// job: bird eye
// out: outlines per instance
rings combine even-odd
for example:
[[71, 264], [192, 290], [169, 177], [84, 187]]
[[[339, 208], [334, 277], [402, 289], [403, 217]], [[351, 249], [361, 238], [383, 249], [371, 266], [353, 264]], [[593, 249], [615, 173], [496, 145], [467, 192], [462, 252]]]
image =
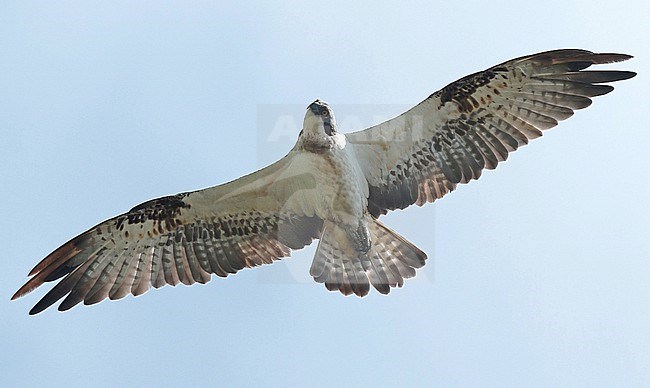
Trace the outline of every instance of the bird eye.
[[323, 116], [327, 116], [329, 115], [329, 111], [325, 108], [324, 107], [321, 111], [321, 115]]

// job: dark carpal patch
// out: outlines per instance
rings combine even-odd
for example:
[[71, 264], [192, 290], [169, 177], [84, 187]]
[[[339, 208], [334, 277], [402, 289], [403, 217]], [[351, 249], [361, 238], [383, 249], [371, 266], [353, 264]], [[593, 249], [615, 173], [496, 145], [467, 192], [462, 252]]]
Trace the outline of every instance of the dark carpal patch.
[[467, 112], [471, 111], [478, 106], [478, 102], [472, 96], [478, 88], [486, 85], [499, 74], [508, 71], [503, 67], [496, 67], [480, 72], [478, 72], [462, 78], [446, 86], [442, 89], [429, 96], [439, 98], [443, 107], [448, 102], [455, 102], [463, 112]]
[[190, 208], [190, 205], [184, 202], [183, 198], [187, 196], [187, 192], [179, 194], [155, 199], [143, 203], [134, 207], [127, 213], [117, 217], [116, 222], [116, 229], [122, 230], [125, 222], [129, 224], [136, 224], [143, 223], [149, 220], [154, 221], [161, 221], [165, 220], [172, 223], [174, 219], [180, 213], [181, 209], [185, 209]]

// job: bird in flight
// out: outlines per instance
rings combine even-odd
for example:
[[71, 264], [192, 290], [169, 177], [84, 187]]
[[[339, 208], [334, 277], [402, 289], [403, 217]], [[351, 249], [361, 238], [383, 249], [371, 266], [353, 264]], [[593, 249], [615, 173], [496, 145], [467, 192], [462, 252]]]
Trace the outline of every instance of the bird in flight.
[[151, 289], [169, 285], [207, 283], [214, 274], [223, 278], [242, 269], [271, 263], [319, 239], [310, 272], [316, 282], [324, 283], [328, 290], [365, 297], [371, 286], [383, 295], [400, 286], [426, 263], [427, 255], [413, 244], [378, 220], [389, 211], [435, 201], [464, 183], [479, 178], [483, 169], [493, 169], [519, 147], [591, 104], [591, 97], [607, 94], [614, 88], [606, 83], [634, 78], [635, 72], [610, 70], [585, 70], [591, 66], [629, 60], [630, 55], [569, 49], [549, 51], [513, 59], [449, 84], [403, 114], [385, 122], [357, 132], [340, 134], [331, 107], [318, 99], [308, 106], [297, 142], [285, 157], [265, 168], [225, 184], [147, 201], [120, 215], [100, 223], [56, 249], [33, 268], [28, 281], [11, 298], [20, 298], [46, 282], [58, 282], [29, 312], [36, 315], [64, 297], [58, 309], [64, 312], [81, 302], [88, 305], [132, 295], [137, 296]]

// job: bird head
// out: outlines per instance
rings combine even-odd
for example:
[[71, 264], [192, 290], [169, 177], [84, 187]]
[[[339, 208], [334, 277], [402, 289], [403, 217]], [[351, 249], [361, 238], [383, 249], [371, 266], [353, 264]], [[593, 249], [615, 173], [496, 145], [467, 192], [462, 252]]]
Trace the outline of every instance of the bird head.
[[318, 99], [308, 106], [303, 125], [303, 132], [322, 136], [332, 136], [336, 134], [336, 122], [332, 111], [328, 104]]

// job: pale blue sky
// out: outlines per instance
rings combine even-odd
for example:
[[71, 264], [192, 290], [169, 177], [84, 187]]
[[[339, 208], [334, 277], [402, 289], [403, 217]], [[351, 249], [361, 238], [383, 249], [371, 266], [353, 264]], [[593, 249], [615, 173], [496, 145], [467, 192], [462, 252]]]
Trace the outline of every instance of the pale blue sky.
[[[391, 6], [370, 2], [237, 2], [176, 2], [3, 2], [0, 6], [0, 202], [3, 270], [0, 277], [0, 386], [177, 386], [182, 385], [259, 386], [406, 385], [423, 386], [650, 386], [650, 253], [647, 164], [650, 139], [646, 117], [649, 62], [648, 2], [509, 2], [418, 2]], [[398, 113], [451, 81], [508, 59], [544, 50], [570, 47], [629, 53], [637, 58], [616, 66], [640, 74], [514, 155], [505, 164], [433, 205], [396, 212], [383, 220], [428, 253], [431, 259], [417, 277], [386, 297], [374, 293], [363, 299], [330, 293], [307, 276], [314, 247], [295, 253], [291, 259], [201, 286], [166, 288], [143, 295], [60, 313], [54, 309], [30, 318], [26, 313], [45, 290], [10, 303], [9, 299], [35, 263], [59, 245], [93, 225], [150, 198], [214, 185], [240, 176], [282, 156], [292, 145], [286, 136], [269, 142], [269, 132], [278, 124], [270, 110], [301, 120], [306, 105], [317, 98], [328, 101], [349, 126], [371, 124], [373, 115]]]

